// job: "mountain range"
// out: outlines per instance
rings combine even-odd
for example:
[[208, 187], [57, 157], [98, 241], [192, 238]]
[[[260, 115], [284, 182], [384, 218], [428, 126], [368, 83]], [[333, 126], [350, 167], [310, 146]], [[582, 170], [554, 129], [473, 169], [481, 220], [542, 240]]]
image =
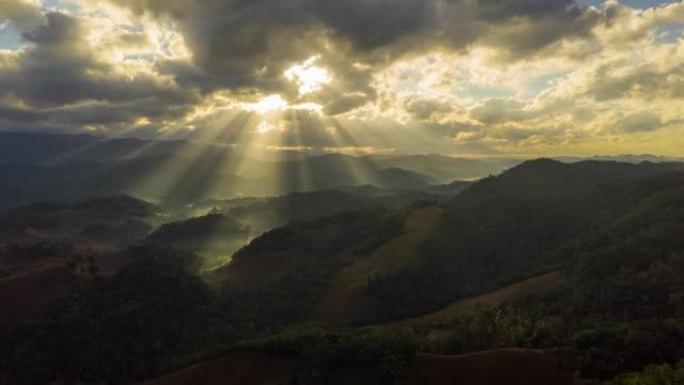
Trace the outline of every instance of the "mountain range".
[[181, 141], [156, 141], [132, 139], [108, 139], [86, 135], [67, 135], [12, 133], [0, 133], [0, 178], [6, 182], [0, 185], [0, 200], [4, 205], [23, 204], [46, 199], [82, 199], [90, 197], [127, 194], [155, 201], [168, 201], [188, 203], [209, 199], [224, 199], [245, 196], [271, 196], [300, 191], [309, 191], [367, 185], [391, 189], [418, 190], [459, 180], [477, 179], [504, 170], [501, 162], [452, 158], [438, 155], [394, 156], [357, 156], [334, 154], [296, 157], [286, 153], [278, 160], [253, 158], [248, 154], [241, 154], [230, 147]]
[[[53, 162], [45, 157], [17, 152], [0, 167], [10, 178], [1, 191], [11, 198], [0, 218], [0, 384], [141, 383], [156, 385], [196, 383], [217, 384], [228, 378], [238, 384], [391, 384], [442, 385], [459, 378], [470, 384], [572, 384], [575, 379], [603, 385], [638, 383], [654, 373], [674, 379], [681, 375], [684, 343], [684, 163], [646, 156], [621, 156], [615, 159], [541, 159], [519, 162], [500, 172], [490, 172], [489, 163], [435, 156], [352, 156], [335, 154], [240, 161], [227, 149], [211, 149], [194, 154], [150, 153], [140, 158], [93, 152], [79, 161]], [[270, 180], [275, 169], [282, 180], [268, 188], [250, 183]], [[452, 176], [469, 179], [465, 170], [479, 174], [478, 180], [441, 183]], [[173, 141], [176, 149], [203, 145]], [[223, 196], [230, 189], [244, 189], [239, 196]], [[221, 172], [250, 170], [247, 176]], [[183, 178], [158, 173], [166, 168]], [[135, 197], [120, 192], [149, 193]], [[157, 197], [152, 203], [139, 198]]]

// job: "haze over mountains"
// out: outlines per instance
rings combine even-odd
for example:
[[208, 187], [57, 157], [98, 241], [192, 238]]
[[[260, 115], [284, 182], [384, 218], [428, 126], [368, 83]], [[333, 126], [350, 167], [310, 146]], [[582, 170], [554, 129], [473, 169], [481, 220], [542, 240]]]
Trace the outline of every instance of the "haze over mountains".
[[232, 198], [242, 196], [274, 196], [296, 191], [306, 191], [366, 185], [399, 190], [419, 190], [434, 185], [450, 183], [457, 180], [472, 180], [501, 171], [510, 162], [460, 159], [436, 155], [416, 156], [356, 156], [332, 154], [310, 156], [273, 152], [270, 159], [254, 158], [254, 154], [242, 154], [230, 147], [179, 141], [155, 141], [131, 139], [107, 139], [84, 135], [77, 136], [15, 133], [0, 133], [0, 176], [13, 182], [4, 184], [0, 192], [4, 204], [11, 202], [24, 203], [44, 199], [71, 199], [124, 193], [156, 201], [194, 202], [199, 200]]
[[[0, 177], [11, 182], [0, 185], [0, 201], [4, 207], [49, 199], [69, 200], [121, 194], [126, 194], [158, 202], [190, 203], [210, 199], [224, 199], [249, 196], [275, 196], [298, 191], [310, 191], [368, 185], [391, 190], [420, 190], [461, 180], [474, 180], [499, 173], [523, 160], [502, 158], [466, 159], [435, 155], [373, 155], [357, 156], [338, 154], [313, 155], [288, 151], [269, 151], [253, 154], [241, 152], [232, 147], [183, 141], [162, 141], [131, 139], [109, 139], [86, 135], [31, 134], [24, 133], [0, 133]], [[646, 161], [662, 162], [676, 159], [644, 155], [638, 156], [625, 155], [613, 157], [595, 157], [595, 159], [635, 162]], [[562, 158], [563, 161], [576, 162], [582, 158]]]

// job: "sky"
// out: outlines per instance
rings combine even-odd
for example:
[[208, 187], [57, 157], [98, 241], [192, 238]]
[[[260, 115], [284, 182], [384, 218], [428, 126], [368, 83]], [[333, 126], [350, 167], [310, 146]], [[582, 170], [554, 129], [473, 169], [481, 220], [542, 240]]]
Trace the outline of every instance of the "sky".
[[354, 153], [437, 153], [458, 156], [546, 156], [645, 153], [684, 157], [684, 1], [640, 0], [59, 0], [1, 0], [0, 5], [0, 130], [91, 134], [116, 137], [181, 138], [265, 151], [291, 150]]

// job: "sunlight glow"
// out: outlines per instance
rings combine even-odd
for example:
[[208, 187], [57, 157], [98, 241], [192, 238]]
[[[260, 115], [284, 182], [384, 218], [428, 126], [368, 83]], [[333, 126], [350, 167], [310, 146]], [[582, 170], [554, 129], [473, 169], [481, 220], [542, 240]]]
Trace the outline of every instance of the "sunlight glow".
[[300, 95], [306, 95], [320, 90], [333, 80], [327, 70], [321, 67], [315, 66], [316, 61], [321, 57], [319, 56], [312, 56], [303, 63], [296, 65], [285, 71], [284, 76], [289, 80], [296, 83], [299, 87], [299, 91]]
[[244, 104], [243, 107], [247, 110], [253, 111], [259, 114], [266, 114], [279, 111], [282, 111], [288, 108], [288, 103], [279, 95], [275, 94], [266, 97], [256, 103], [248, 104]]
[[270, 122], [266, 121], [261, 121], [263, 122], [260, 122], [256, 129], [259, 134], [266, 134], [275, 130], [282, 131], [284, 131], [284, 127], [281, 125], [276, 125]]

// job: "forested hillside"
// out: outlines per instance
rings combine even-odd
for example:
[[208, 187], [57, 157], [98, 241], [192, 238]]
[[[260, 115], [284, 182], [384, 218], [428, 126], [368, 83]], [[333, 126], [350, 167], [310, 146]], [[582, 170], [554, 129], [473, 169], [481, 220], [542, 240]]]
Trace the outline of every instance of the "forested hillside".
[[[26, 322], [8, 318], [2, 322], [0, 361], [5, 384], [45, 384], [55, 379], [121, 383], [150, 379], [197, 362], [193, 370], [219, 370], [212, 362], [257, 362], [274, 369], [282, 383], [314, 384], [337, 383], [406, 383], [424, 377], [426, 368], [450, 376], [465, 368], [492, 366], [491, 370], [510, 371], [510, 376], [524, 376], [512, 362], [539, 365], [549, 377], [568, 382], [572, 376], [619, 385], [656, 376], [679, 379], [681, 370], [673, 365], [684, 357], [684, 167], [680, 163], [634, 164], [595, 161], [567, 164], [545, 159], [525, 163], [497, 176], [488, 177], [446, 201], [421, 201], [399, 208], [387, 207], [349, 211], [295, 223], [266, 232], [235, 253], [231, 263], [209, 273], [200, 271], [200, 259], [193, 254], [216, 234], [243, 234], [249, 230], [227, 215], [267, 207], [282, 213], [299, 207], [298, 196], [281, 201], [245, 201], [250, 205], [225, 207], [225, 212], [161, 227], [140, 247], [129, 248], [118, 257], [131, 261], [116, 274], [103, 276], [95, 269], [62, 269], [54, 298], [41, 296], [41, 315]], [[17, 286], [26, 270], [8, 269], [0, 284]], [[75, 251], [66, 248], [46, 252], [68, 267]]]

